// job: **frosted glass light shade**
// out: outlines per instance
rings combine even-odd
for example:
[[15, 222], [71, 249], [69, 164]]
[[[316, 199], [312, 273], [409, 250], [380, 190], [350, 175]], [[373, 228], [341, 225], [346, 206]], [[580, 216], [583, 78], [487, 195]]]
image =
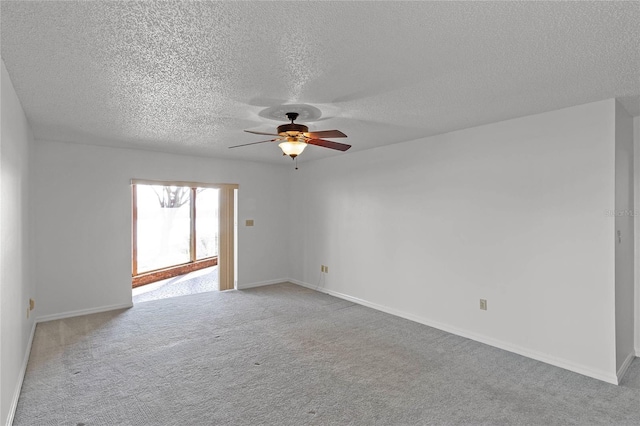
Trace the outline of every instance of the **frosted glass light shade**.
[[307, 145], [307, 143], [301, 142], [294, 139], [293, 141], [289, 140], [280, 143], [279, 146], [282, 150], [284, 154], [294, 158], [303, 152]]

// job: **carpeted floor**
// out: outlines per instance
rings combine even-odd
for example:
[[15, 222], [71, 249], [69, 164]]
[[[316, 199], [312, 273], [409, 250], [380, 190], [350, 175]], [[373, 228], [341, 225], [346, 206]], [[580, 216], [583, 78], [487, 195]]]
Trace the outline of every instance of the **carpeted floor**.
[[615, 386], [291, 284], [280, 284], [242, 291], [210, 292], [137, 304], [132, 309], [48, 322], [38, 325], [14, 425], [308, 425], [539, 424], [640, 424], [640, 362], [636, 357], [622, 386]]

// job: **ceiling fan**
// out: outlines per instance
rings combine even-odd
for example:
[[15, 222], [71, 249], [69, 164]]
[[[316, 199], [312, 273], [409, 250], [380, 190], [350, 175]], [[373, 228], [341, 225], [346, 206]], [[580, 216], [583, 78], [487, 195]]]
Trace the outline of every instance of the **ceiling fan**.
[[338, 130], [332, 130], [309, 132], [308, 127], [304, 125], [293, 123], [299, 114], [294, 112], [289, 112], [285, 114], [291, 123], [281, 125], [277, 127], [277, 134], [245, 130], [245, 132], [261, 135], [277, 136], [275, 138], [262, 141], [233, 146], [228, 148], [233, 148], [269, 142], [279, 142], [279, 146], [282, 150], [284, 155], [290, 156], [293, 160], [301, 154], [308, 144], [346, 152], [352, 146], [327, 140], [320, 138], [342, 138], [347, 137], [344, 133]]

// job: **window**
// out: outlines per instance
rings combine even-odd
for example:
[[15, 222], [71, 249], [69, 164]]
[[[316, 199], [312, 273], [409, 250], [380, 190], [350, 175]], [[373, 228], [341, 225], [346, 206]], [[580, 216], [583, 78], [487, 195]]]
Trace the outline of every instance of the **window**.
[[[225, 236], [233, 234], [234, 202], [236, 185], [219, 185], [182, 182], [163, 182], [132, 180], [132, 274], [134, 287], [211, 266], [220, 265], [220, 275], [222, 279], [223, 268], [227, 280], [232, 280], [224, 284], [220, 281], [221, 289], [233, 288], [233, 250], [222, 245], [234, 247], [234, 240]], [[227, 257], [224, 268], [219, 262], [218, 256], [221, 251]], [[231, 275], [225, 270], [231, 267]]]

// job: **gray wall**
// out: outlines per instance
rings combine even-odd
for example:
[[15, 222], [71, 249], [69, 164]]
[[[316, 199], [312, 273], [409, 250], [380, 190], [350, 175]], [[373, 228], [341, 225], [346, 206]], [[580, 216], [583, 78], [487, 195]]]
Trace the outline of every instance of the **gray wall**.
[[[49, 318], [131, 304], [131, 198], [130, 179], [140, 179], [238, 184], [238, 287], [287, 279], [288, 229], [284, 206], [288, 203], [288, 168], [284, 166], [178, 155], [155, 152], [48, 141], [36, 141], [34, 153], [34, 203], [37, 259], [36, 280], [41, 308], [40, 315]], [[245, 219], [254, 219], [255, 227], [244, 227]]]
[[[616, 182], [615, 236], [616, 240], [615, 251], [616, 258], [615, 279], [615, 308], [616, 330], [616, 370], [620, 379], [635, 354], [634, 346], [634, 227], [633, 142], [633, 119], [620, 104], [616, 102], [615, 120]], [[616, 233], [620, 231], [620, 238]]]
[[1, 330], [0, 357], [0, 423], [6, 424], [18, 397], [23, 372], [26, 365], [29, 341], [33, 328], [35, 311], [27, 318], [29, 298], [36, 296], [30, 273], [33, 267], [33, 259], [30, 255], [29, 175], [30, 152], [33, 139], [29, 125], [3, 62], [2, 61], [1, 78], [1, 115], [0, 160], [1, 181], [0, 222], [0, 326]]
[[[605, 212], [615, 210], [615, 100], [607, 100], [449, 133], [428, 138], [307, 163], [292, 175], [292, 198], [291, 271], [296, 281], [359, 301], [379, 309], [613, 383], [617, 383], [615, 349], [615, 266], [614, 219]], [[479, 299], [488, 299], [488, 311], [479, 311]], [[320, 264], [329, 265], [329, 274], [320, 274]]]

